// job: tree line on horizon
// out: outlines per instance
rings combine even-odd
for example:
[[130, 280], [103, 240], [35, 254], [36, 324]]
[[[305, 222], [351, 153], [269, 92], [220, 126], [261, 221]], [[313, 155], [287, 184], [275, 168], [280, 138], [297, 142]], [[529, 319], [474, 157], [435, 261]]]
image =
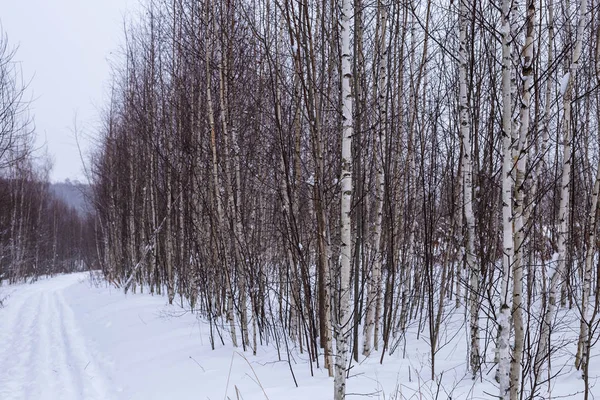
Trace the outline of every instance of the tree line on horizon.
[[26, 94], [26, 85], [18, 63], [14, 58], [16, 50], [10, 46], [7, 35], [0, 31], [0, 282], [13, 283], [36, 280], [39, 276], [90, 269], [97, 258], [93, 226], [94, 218], [78, 211], [54, 194], [49, 179], [51, 164], [35, 147], [35, 129]]

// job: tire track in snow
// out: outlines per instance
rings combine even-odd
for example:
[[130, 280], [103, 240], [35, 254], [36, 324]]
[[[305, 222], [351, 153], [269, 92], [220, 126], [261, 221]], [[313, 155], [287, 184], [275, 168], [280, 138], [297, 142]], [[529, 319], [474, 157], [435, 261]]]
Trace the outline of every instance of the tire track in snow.
[[32, 293], [32, 295], [23, 299], [16, 309], [10, 313], [7, 319], [5, 332], [12, 332], [1, 339], [4, 346], [0, 358], [1, 367], [0, 372], [0, 399], [7, 400], [17, 400], [26, 399], [26, 392], [34, 377], [28, 376], [30, 362], [35, 342], [35, 331], [39, 323], [41, 299], [42, 295], [37, 293]]
[[[49, 341], [48, 343], [49, 336], [47, 332], [47, 324], [49, 311], [49, 300], [47, 294], [42, 294], [39, 298], [36, 310], [37, 314], [36, 319], [36, 323], [27, 339], [32, 343], [32, 348], [29, 354], [27, 365], [27, 376], [29, 380], [26, 392], [26, 399], [43, 399], [44, 391], [48, 393], [49, 385], [53, 386], [55, 382], [50, 375], [52, 370], [43, 367], [48, 363], [51, 358], [51, 351]], [[53, 388], [49, 392], [54, 393]]]
[[74, 313], [65, 300], [60, 289], [44, 291], [32, 291], [26, 296], [14, 298], [12, 303], [4, 309], [0, 310], [0, 322], [3, 326], [0, 342], [0, 400], [112, 400], [117, 398], [108, 385], [109, 379], [89, 348], [77, 324]]
[[56, 292], [52, 292], [51, 307], [51, 318], [47, 323], [51, 328], [49, 339], [55, 359], [52, 368], [56, 375], [55, 393], [46, 397], [48, 400], [58, 398], [66, 400], [71, 399], [84, 399], [83, 392], [83, 385], [70, 351], [70, 335], [64, 328], [62, 308], [58, 302]]
[[4, 308], [2, 310], [1, 318], [2, 324], [8, 329], [2, 329], [3, 335], [0, 336], [0, 355], [2, 362], [7, 362], [7, 358], [13, 351], [13, 347], [17, 333], [21, 334], [21, 327], [26, 321], [25, 317], [34, 317], [30, 313], [26, 313], [25, 311], [34, 307], [34, 300], [33, 295], [25, 298], [19, 297], [13, 298], [9, 304]]
[[72, 370], [77, 382], [77, 387], [81, 389], [78, 396], [73, 399], [97, 400], [114, 399], [115, 397], [109, 388], [107, 376], [99, 364], [98, 358], [93, 356], [85, 341], [77, 324], [73, 311], [64, 298], [62, 291], [58, 291], [54, 293], [56, 304], [59, 311], [62, 336], [64, 341], [64, 352], [70, 361]]

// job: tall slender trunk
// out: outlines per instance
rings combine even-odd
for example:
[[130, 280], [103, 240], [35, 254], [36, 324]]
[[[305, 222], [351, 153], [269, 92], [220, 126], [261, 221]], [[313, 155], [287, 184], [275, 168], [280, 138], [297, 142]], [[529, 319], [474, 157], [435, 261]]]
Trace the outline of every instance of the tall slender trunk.
[[462, 161], [463, 189], [463, 209], [466, 225], [466, 261], [470, 278], [469, 283], [470, 333], [471, 337], [470, 352], [470, 367], [474, 378], [480, 369], [479, 327], [479, 287], [480, 273], [479, 266], [475, 258], [475, 248], [474, 244], [475, 234], [475, 218], [473, 210], [473, 203], [472, 172], [473, 168], [471, 146], [471, 127], [467, 83], [467, 27], [468, 11], [466, 0], [459, 0], [459, 101], [460, 123], [460, 136], [462, 140]]
[[510, 278], [510, 270], [513, 260], [514, 251], [513, 244], [512, 211], [512, 191], [513, 187], [512, 174], [512, 149], [511, 145], [512, 133], [512, 95], [511, 72], [512, 61], [511, 50], [511, 0], [502, 0], [502, 20], [501, 24], [502, 44], [502, 152], [503, 156], [502, 173], [502, 215], [503, 237], [503, 251], [502, 274], [500, 300], [500, 313], [498, 319], [498, 342], [497, 347], [499, 392], [501, 400], [509, 399], [510, 381], [509, 377], [510, 363], [510, 349], [509, 345], [510, 323], [510, 301], [508, 293]]
[[562, 279], [566, 265], [567, 249], [567, 239], [569, 231], [569, 211], [571, 180], [571, 173], [573, 157], [572, 151], [571, 122], [571, 108], [573, 85], [578, 70], [582, 49], [582, 40], [586, 22], [587, 0], [581, 0], [579, 9], [577, 34], [576, 41], [568, 74], [563, 79], [561, 87], [564, 91], [563, 95], [563, 119], [561, 127], [563, 143], [563, 160], [562, 175], [560, 185], [560, 200], [557, 231], [558, 235], [558, 258], [556, 267], [552, 274], [548, 288], [548, 295], [547, 306], [544, 312], [539, 342], [540, 346], [536, 357], [535, 364], [538, 368], [536, 375], [536, 381], [540, 381], [542, 369], [541, 365], [545, 363], [549, 357], [550, 333], [556, 310], [556, 302], [559, 283]]
[[[246, 281], [244, 276], [240, 242], [242, 238], [242, 231], [240, 209], [241, 205], [239, 156], [237, 148], [237, 136], [234, 128], [230, 122], [229, 107], [229, 83], [228, 74], [230, 61], [229, 59], [230, 43], [223, 26], [229, 24], [228, 16], [230, 12], [228, 6], [225, 11], [227, 15], [222, 22], [221, 43], [222, 50], [218, 68], [219, 69], [220, 109], [221, 128], [224, 142], [223, 151], [225, 166], [225, 189], [227, 193], [227, 207], [231, 221], [232, 228], [230, 232], [231, 243], [235, 261], [235, 278], [237, 283], [238, 297], [238, 305], [243, 349], [249, 344], [247, 313]], [[234, 151], [233, 158], [230, 153], [230, 139]], [[232, 185], [235, 179], [236, 186]]]
[[[226, 243], [223, 231], [225, 220], [223, 207], [220, 193], [221, 185], [218, 172], [218, 162], [216, 140], [216, 127], [214, 113], [214, 106], [212, 98], [212, 77], [210, 65], [212, 61], [212, 50], [211, 43], [212, 39], [208, 33], [205, 40], [206, 56], [205, 62], [207, 83], [206, 90], [206, 97], [210, 130], [212, 161], [212, 172], [214, 195], [214, 200], [216, 204], [217, 214], [217, 222], [216, 222], [220, 245], [222, 246], [222, 253], [224, 257], [224, 262], [222, 266], [225, 271], [225, 288], [227, 320], [229, 322], [231, 339], [234, 347], [238, 346], [235, 323], [233, 312], [233, 296], [228, 252], [226, 248]], [[212, 17], [212, 28], [214, 33], [214, 14], [208, 15], [211, 5], [211, 1], [207, 0], [206, 8], [206, 20], [210, 22]]]
[[517, 144], [516, 159], [512, 161], [516, 164], [514, 215], [514, 241], [515, 257], [513, 265], [513, 280], [512, 313], [515, 337], [511, 360], [510, 379], [510, 400], [517, 400], [520, 387], [521, 368], [524, 346], [524, 331], [522, 305], [525, 227], [524, 210], [525, 175], [526, 171], [528, 134], [530, 125], [530, 108], [533, 85], [533, 48], [535, 12], [535, 0], [528, 0], [526, 7], [526, 37], [523, 49], [522, 74], [523, 85], [521, 98], [520, 117], [520, 129]]
[[[596, 250], [596, 233], [598, 225], [598, 198], [600, 190], [600, 167], [599, 165], [594, 183], [588, 219], [589, 231], [586, 246], [586, 250], [585, 267], [583, 280], [581, 312], [580, 333], [578, 343], [578, 348], [575, 361], [576, 368], [582, 370], [584, 381], [588, 384], [589, 377], [588, 373], [591, 343], [590, 342], [590, 327], [593, 322], [594, 313], [590, 314], [589, 306], [593, 271], [593, 261]], [[600, 29], [598, 29], [596, 37], [595, 60], [595, 70], [597, 77], [600, 72]], [[600, 95], [596, 94], [596, 101], [600, 104]], [[585, 399], [587, 400], [589, 391], [585, 390]], [[596, 117], [600, 118], [600, 112], [598, 112]], [[596, 291], [600, 290], [597, 286]]]
[[343, 0], [341, 9], [340, 28], [341, 53], [342, 63], [341, 67], [342, 133], [341, 172], [341, 204], [340, 209], [341, 219], [340, 254], [339, 308], [339, 316], [336, 322], [336, 350], [334, 384], [334, 400], [344, 400], [346, 392], [346, 367], [348, 363], [348, 341], [351, 330], [350, 291], [350, 273], [352, 258], [351, 205], [352, 195], [352, 156], [353, 114], [353, 99], [350, 84], [352, 77], [352, 59], [350, 41], [351, 22], [353, 17], [353, 6], [351, 0]]
[[363, 355], [369, 356], [371, 349], [371, 343], [377, 342], [378, 338], [373, 336], [374, 327], [379, 323], [379, 314], [377, 308], [381, 309], [381, 285], [382, 255], [380, 247], [382, 232], [384, 181], [384, 149], [386, 141], [387, 97], [387, 47], [386, 42], [387, 8], [378, 0], [378, 28], [376, 50], [376, 54], [378, 58], [377, 75], [375, 95], [377, 99], [377, 118], [376, 131], [374, 135], [374, 141], [373, 162], [375, 166], [375, 222], [373, 226], [373, 254], [374, 254], [372, 275], [369, 282], [366, 305], [367, 309], [364, 330]]

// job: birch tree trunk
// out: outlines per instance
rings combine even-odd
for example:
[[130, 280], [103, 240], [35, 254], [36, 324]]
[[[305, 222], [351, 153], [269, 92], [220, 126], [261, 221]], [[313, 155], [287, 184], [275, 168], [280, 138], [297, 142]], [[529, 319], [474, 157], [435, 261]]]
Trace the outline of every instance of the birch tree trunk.
[[514, 239], [515, 257], [513, 265], [513, 280], [512, 313], [515, 337], [511, 361], [510, 376], [510, 400], [517, 400], [520, 387], [521, 369], [521, 364], [523, 356], [524, 327], [523, 322], [522, 307], [524, 244], [525, 223], [524, 218], [524, 194], [527, 153], [526, 149], [528, 140], [527, 136], [529, 131], [530, 123], [530, 107], [533, 84], [533, 46], [535, 11], [535, 0], [528, 0], [526, 8], [526, 38], [522, 53], [523, 57], [522, 66], [522, 77], [523, 83], [520, 112], [520, 129], [517, 145], [516, 159], [512, 161], [516, 164], [514, 228]]
[[536, 357], [535, 364], [537, 368], [536, 374], [536, 381], [540, 380], [543, 368], [541, 366], [546, 363], [549, 356], [550, 332], [556, 311], [556, 303], [558, 287], [563, 275], [566, 264], [567, 248], [567, 240], [569, 228], [569, 211], [571, 179], [572, 154], [571, 119], [571, 108], [573, 85], [579, 65], [582, 49], [582, 41], [586, 20], [585, 16], [587, 11], [587, 0], [581, 0], [579, 9], [577, 35], [571, 63], [568, 74], [564, 77], [561, 85], [564, 89], [563, 98], [563, 119], [561, 128], [563, 137], [563, 165], [560, 185], [560, 201], [558, 219], [558, 259], [556, 267], [550, 278], [547, 306], [544, 312], [539, 342], [540, 346]]
[[[581, 312], [580, 333], [578, 343], [578, 348], [575, 361], [575, 365], [577, 369], [581, 369], [584, 381], [589, 379], [588, 372], [590, 353], [590, 326], [594, 322], [589, 310], [589, 299], [591, 292], [592, 273], [594, 256], [596, 252], [596, 232], [598, 224], [597, 214], [598, 212], [598, 198], [600, 190], [600, 167], [599, 165], [594, 183], [590, 208], [588, 216], [589, 224], [589, 230], [586, 250], [585, 267], [583, 281]], [[597, 77], [600, 70], [600, 29], [597, 33], [595, 55], [595, 69]], [[600, 97], [597, 93], [597, 101], [600, 101]], [[587, 400], [588, 394], [586, 389], [585, 396]], [[597, 116], [600, 117], [600, 111]]]
[[381, 279], [382, 257], [380, 249], [383, 213], [384, 171], [384, 146], [386, 142], [386, 126], [387, 110], [386, 106], [387, 70], [387, 49], [386, 42], [387, 8], [378, 0], [378, 26], [379, 30], [377, 36], [378, 73], [378, 77], [375, 91], [378, 101], [378, 112], [373, 157], [376, 170], [375, 183], [375, 222], [373, 226], [373, 246], [374, 258], [372, 274], [369, 282], [366, 305], [367, 309], [364, 330], [363, 354], [369, 357], [371, 350], [371, 344], [379, 339], [373, 336], [374, 327], [379, 323], [379, 317], [380, 313], [376, 313], [377, 306], [381, 307]]
[[[546, 164], [547, 160], [546, 154], [549, 140], [549, 127], [551, 107], [552, 100], [551, 96], [553, 83], [551, 79], [547, 79], [544, 91], [544, 106], [541, 118], [541, 125], [540, 129], [542, 138], [537, 154], [538, 161], [533, 171], [532, 181], [532, 186], [530, 190], [530, 199], [529, 205], [525, 210], [525, 219], [526, 223], [532, 222], [530, 218], [531, 212], [536, 208], [537, 204], [538, 190], [541, 185], [541, 177], [543, 169]], [[547, 57], [547, 68], [550, 68], [554, 62], [554, 26], [553, 0], [548, 0], [547, 4], [548, 22], [548, 32]]]
[[342, 82], [341, 86], [342, 112], [341, 197], [341, 204], [340, 211], [341, 215], [340, 260], [339, 315], [336, 325], [336, 350], [334, 384], [334, 400], [344, 400], [346, 392], [346, 368], [349, 353], [348, 341], [351, 330], [350, 293], [350, 273], [352, 258], [351, 208], [352, 192], [352, 153], [351, 155], [353, 128], [353, 101], [350, 83], [352, 79], [350, 35], [351, 27], [351, 20], [353, 16], [352, 0], [343, 0], [342, 5], [340, 23], [341, 61]]
[[[218, 171], [218, 163], [216, 141], [216, 126], [214, 114], [214, 106], [212, 98], [212, 86], [211, 81], [212, 76], [210, 66], [212, 56], [211, 37], [207, 33], [205, 42], [206, 52], [206, 76], [207, 80], [206, 97], [210, 130], [212, 161], [212, 173], [214, 189], [214, 200], [216, 204], [217, 212], [217, 227], [220, 244], [225, 247], [225, 240], [223, 236], [224, 210], [222, 204], [220, 190], [221, 186]], [[222, 253], [225, 258], [223, 266], [225, 270], [225, 287], [227, 306], [227, 317], [230, 327], [230, 331], [233, 347], [238, 347], [235, 323], [233, 312], [233, 298], [231, 278], [229, 271], [230, 266], [228, 262], [227, 250], [225, 248]], [[209, 14], [210, 0], [207, 0], [206, 20], [209, 21], [215, 16]], [[214, 31], [214, 18], [211, 25]]]
[[[290, 336], [293, 342], [297, 338], [301, 353], [303, 352], [302, 345], [302, 336], [300, 331], [298, 331], [298, 315], [301, 310], [300, 283], [300, 276], [298, 272], [297, 254], [298, 250], [298, 240], [293, 240], [297, 236], [292, 233], [295, 229], [295, 219], [298, 214], [295, 188], [298, 181], [295, 174], [289, 172], [290, 155], [286, 155], [286, 150], [294, 156], [294, 148], [290, 150], [286, 149], [283, 127], [282, 100], [281, 90], [279, 83], [281, 79], [279, 52], [283, 53], [283, 49], [281, 45], [282, 41], [278, 41], [277, 50], [275, 57], [275, 61], [272, 67], [274, 70], [274, 78], [277, 85], [275, 89], [275, 112], [276, 124], [279, 134], [280, 156], [278, 161], [280, 175], [285, 178], [280, 179], [280, 189], [283, 200], [283, 209], [289, 237], [288, 241], [289, 243], [286, 247], [286, 254], [291, 272], [291, 278], [289, 278], [290, 303], [289, 312], [290, 327], [289, 328]], [[299, 113], [296, 112], [294, 118], [294, 130], [299, 130]], [[294, 87], [298, 89], [298, 76], [294, 73]], [[284, 36], [282, 24], [280, 35]]]
[[[221, 31], [221, 46], [223, 47], [218, 68], [219, 70], [220, 114], [221, 126], [224, 144], [223, 149], [225, 165], [225, 189], [227, 193], [227, 209], [231, 218], [232, 232], [230, 236], [234, 256], [238, 295], [238, 305], [243, 349], [249, 344], [247, 316], [247, 300], [245, 279], [242, 266], [243, 262], [241, 254], [240, 243], [242, 236], [241, 217], [238, 212], [241, 200], [239, 196], [240, 177], [239, 162], [239, 156], [235, 157], [237, 144], [235, 129], [231, 127], [229, 115], [229, 81], [226, 75], [229, 70], [229, 42], [224, 31]], [[230, 135], [235, 155], [231, 157], [229, 146]], [[223, 24], [229, 24], [228, 19], [224, 19]], [[235, 189], [232, 182], [235, 178], [236, 184]], [[234, 165], [231, 165], [232, 157]], [[226, 13], [230, 13], [227, 8]], [[227, 264], [226, 268], [231, 268]]]
[[502, 210], [503, 244], [502, 274], [500, 300], [500, 314], [498, 318], [498, 342], [497, 346], [498, 364], [499, 398], [504, 400], [509, 398], [510, 381], [509, 377], [510, 363], [510, 349], [509, 345], [510, 323], [510, 309], [508, 291], [510, 279], [510, 269], [513, 259], [514, 250], [513, 245], [512, 212], [512, 191], [513, 187], [512, 174], [512, 151], [511, 144], [512, 124], [511, 67], [512, 63], [511, 48], [511, 0], [502, 0], [502, 20], [501, 24], [502, 44], [502, 150], [503, 157], [502, 170]]
[[[353, 273], [353, 309], [352, 358], [359, 363], [360, 344], [359, 329], [363, 315], [363, 307], [368, 307], [361, 294], [366, 288], [368, 296], [373, 276], [367, 269], [371, 264], [365, 261], [366, 236], [366, 230], [370, 206], [365, 190], [368, 175], [365, 168], [365, 151], [363, 151], [365, 138], [365, 116], [367, 108], [366, 104], [367, 92], [366, 87], [364, 47], [363, 0], [354, 0], [354, 6], [353, 65], [354, 123], [354, 133], [352, 153], [353, 157], [353, 174], [354, 218], [355, 230], [352, 267]], [[367, 325], [366, 314], [362, 326], [364, 331]], [[377, 20], [375, 31], [379, 32], [379, 20]], [[373, 86], [375, 91], [377, 86], [374, 79]], [[375, 49], [375, 58], [378, 51]]]
[[[325, 169], [323, 144], [324, 138], [321, 110], [317, 99], [322, 92], [316, 85], [317, 70], [314, 49], [315, 43], [310, 25], [310, 11], [307, 3], [299, 4], [298, 16], [292, 2], [283, 2], [286, 13], [286, 20], [295, 58], [294, 67], [299, 86], [302, 90], [302, 97], [311, 135], [312, 155], [315, 169], [313, 177], [314, 181], [312, 185], [314, 212], [317, 224], [317, 306], [318, 312], [320, 344], [324, 351], [324, 365], [330, 376], [334, 376], [331, 299], [331, 254], [328, 221], [328, 210], [326, 206], [324, 173]], [[304, 289], [309, 289], [307, 284]]]
[[475, 258], [475, 248], [474, 244], [475, 234], [475, 218], [473, 210], [472, 187], [472, 172], [473, 168], [471, 150], [471, 127], [467, 89], [467, 24], [468, 12], [466, 0], [459, 0], [459, 101], [460, 123], [460, 134], [462, 141], [462, 146], [463, 200], [463, 207], [467, 229], [466, 248], [466, 261], [470, 276], [469, 288], [470, 326], [471, 343], [470, 352], [470, 366], [474, 379], [480, 369], [479, 328], [479, 287], [480, 273], [479, 266]]
[[597, 213], [598, 209], [598, 196], [600, 189], [600, 168], [599, 166], [594, 184], [590, 209], [588, 217], [589, 221], [589, 231], [586, 250], [585, 266], [582, 293], [580, 332], [578, 343], [578, 348], [575, 361], [575, 365], [577, 369], [585, 370], [586, 366], [589, 362], [589, 350], [590, 344], [589, 329], [591, 321], [589, 319], [589, 298], [591, 291], [592, 272], [593, 262], [596, 246]]

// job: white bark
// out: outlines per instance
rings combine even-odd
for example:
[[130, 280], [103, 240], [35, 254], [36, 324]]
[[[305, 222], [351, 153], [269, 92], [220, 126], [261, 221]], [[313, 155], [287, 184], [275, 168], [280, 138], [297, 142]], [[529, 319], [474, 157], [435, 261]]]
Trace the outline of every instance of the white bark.
[[502, 38], [502, 97], [503, 101], [502, 116], [502, 150], [503, 154], [502, 177], [502, 212], [503, 234], [503, 254], [501, 287], [500, 310], [498, 321], [498, 342], [497, 346], [498, 364], [499, 398], [508, 400], [510, 384], [509, 376], [510, 364], [510, 349], [509, 345], [510, 323], [510, 309], [508, 292], [510, 269], [514, 255], [512, 228], [512, 191], [513, 187], [512, 174], [512, 154], [511, 143], [512, 123], [511, 68], [512, 62], [511, 49], [510, 9], [512, 0], [502, 0], [502, 24], [501, 28]]
[[[589, 305], [589, 297], [591, 293], [591, 284], [593, 272], [593, 261], [596, 250], [596, 239], [598, 204], [598, 197], [600, 190], [600, 166], [595, 177], [590, 210], [588, 215], [589, 227], [589, 231], [587, 243], [582, 298], [581, 313], [580, 334], [578, 344], [578, 350], [576, 356], [575, 365], [577, 369], [581, 369], [585, 377], [589, 364], [589, 359], [590, 339], [589, 330], [590, 326], [593, 322], [595, 311], [590, 316]], [[600, 72], [600, 30], [596, 34], [595, 67], [596, 75]], [[597, 94], [597, 100], [600, 98]], [[600, 111], [597, 115], [600, 116]]]
[[[173, 250], [174, 246], [173, 241], [173, 231], [171, 214], [167, 213], [165, 221], [165, 232], [166, 236], [165, 243], [165, 256], [167, 287], [167, 292], [169, 304], [173, 302], [175, 294], [173, 275]], [[172, 186], [172, 176], [171, 169], [167, 166], [165, 175], [166, 189], [166, 206], [167, 210], [172, 210], [172, 195], [173, 191]], [[167, 141], [167, 154], [172, 154], [172, 134], [167, 134], [166, 143]]]
[[130, 267], [133, 269], [137, 263], [136, 247], [135, 240], [136, 233], [135, 216], [135, 206], [136, 202], [135, 189], [137, 185], [136, 179], [137, 177], [134, 172], [134, 167], [135, 159], [133, 155], [128, 159], [129, 189], [130, 205], [127, 216], [128, 222], [129, 245]]
[[350, 308], [350, 276], [352, 249], [351, 218], [350, 219], [352, 188], [352, 156], [351, 152], [353, 129], [353, 99], [350, 84], [352, 77], [352, 71], [350, 37], [351, 21], [353, 14], [352, 0], [343, 0], [342, 5], [340, 23], [342, 78], [341, 96], [342, 100], [342, 138], [341, 199], [341, 225], [340, 262], [339, 317], [336, 325], [336, 351], [334, 381], [334, 400], [341, 400], [345, 398], [346, 386], [346, 368], [349, 353], [348, 342], [352, 322]]
[[[218, 173], [218, 163], [216, 143], [216, 127], [214, 115], [214, 106], [212, 98], [211, 72], [210, 65], [212, 54], [211, 39], [207, 33], [205, 42], [206, 50], [206, 61], [205, 59], [207, 82], [206, 95], [211, 138], [212, 166], [212, 171], [214, 195], [217, 211], [217, 223], [220, 239], [223, 245], [226, 245], [222, 233], [224, 217], [224, 212], [221, 199], [220, 189], [221, 185]], [[225, 287], [227, 302], [227, 319], [230, 325], [230, 331], [233, 347], [238, 347], [235, 323], [233, 312], [233, 296], [231, 284], [231, 278], [228, 269], [229, 267], [228, 262], [227, 251], [224, 251], [225, 258], [225, 276], [226, 278]], [[211, 1], [207, 0], [207, 11], [206, 20], [209, 21], [208, 9]], [[212, 26], [214, 30], [214, 18]]]
[[[240, 243], [242, 239], [242, 231], [240, 209], [241, 204], [240, 189], [240, 176], [239, 159], [235, 129], [229, 124], [228, 80], [225, 74], [229, 69], [229, 61], [224, 52], [221, 52], [221, 58], [219, 64], [220, 102], [220, 115], [224, 144], [223, 149], [225, 165], [225, 189], [227, 193], [227, 209], [233, 225], [233, 236], [231, 240], [235, 262], [234, 269], [236, 273], [238, 297], [237, 307], [239, 310], [239, 319], [244, 349], [249, 345], [249, 340], [247, 316], [247, 302], [245, 278], [243, 268], [243, 260], [241, 254]], [[230, 135], [234, 151], [233, 157], [230, 153], [229, 143]], [[225, 46], [226, 40], [225, 35], [222, 31], [222, 46]], [[235, 179], [236, 187], [234, 188], [232, 181]], [[233, 168], [231, 164], [233, 158]], [[229, 269], [229, 264], [225, 266]]]
[[[297, 311], [300, 303], [300, 293], [298, 267], [291, 246], [287, 246], [286, 253], [289, 265], [292, 271], [289, 290], [290, 292], [290, 326], [289, 330], [292, 341], [297, 340], [302, 354], [302, 332], [297, 330], [299, 328]], [[298, 214], [298, 205], [296, 193], [294, 192], [295, 183], [299, 181], [299, 176], [290, 173], [290, 179], [280, 179], [280, 189], [283, 199], [283, 208], [290, 233], [293, 229], [294, 219]], [[275, 106], [275, 113], [278, 125], [282, 123], [283, 119], [281, 107], [281, 91], [278, 84], [275, 93], [276, 97]], [[282, 142], [279, 160], [280, 174], [286, 177], [285, 150]], [[299, 113], [295, 113], [294, 124], [295, 136], [299, 138]], [[276, 65], [275, 63], [276, 72], [275, 73], [276, 81], [279, 82], [280, 76], [278, 53], [275, 55]], [[298, 76], [294, 74], [294, 87], [297, 88], [299, 84]], [[298, 165], [295, 172], [299, 175], [300, 169]], [[294, 154], [294, 162], [296, 162], [296, 154]], [[283, 36], [283, 32], [279, 33]]]
[[522, 306], [524, 251], [523, 247], [525, 226], [524, 213], [524, 189], [527, 158], [527, 146], [530, 123], [530, 108], [533, 85], [533, 49], [535, 9], [535, 0], [527, 0], [526, 29], [526, 38], [522, 53], [523, 57], [522, 64], [522, 72], [523, 86], [521, 99], [519, 133], [515, 159], [516, 169], [514, 216], [515, 223], [514, 236], [515, 259], [513, 265], [513, 277], [512, 314], [515, 336], [510, 369], [510, 396], [511, 400], [517, 400], [521, 374], [521, 364], [523, 356], [524, 327], [523, 323]]
[[[542, 139], [537, 152], [539, 160], [533, 171], [531, 194], [531, 201], [525, 212], [525, 219], [526, 223], [530, 221], [530, 216], [531, 212], [536, 206], [535, 200], [538, 196], [537, 195], [539, 183], [538, 180], [546, 163], [546, 154], [549, 137], [549, 127], [552, 97], [552, 87], [553, 83], [551, 79], [547, 79], [545, 87], [543, 113], [541, 117], [541, 125], [540, 130], [542, 135]], [[554, 28], [553, 21], [554, 17], [553, 8], [553, 0], [548, 0], [547, 4], [548, 18], [548, 32], [547, 57], [547, 68], [551, 68], [554, 62]]]
[[589, 362], [589, 353], [588, 353], [590, 341], [589, 334], [590, 315], [589, 314], [589, 299], [591, 288], [593, 261], [596, 248], [597, 210], [598, 212], [598, 196], [600, 189], [600, 168], [598, 168], [593, 189], [591, 205], [588, 217], [589, 221], [589, 231], [586, 252], [585, 266], [582, 296], [581, 312], [580, 333], [578, 345], [578, 349], [575, 362], [576, 368], [585, 370], [585, 364]]
[[470, 367], [474, 377], [478, 373], [480, 366], [479, 331], [479, 290], [480, 270], [475, 258], [475, 248], [474, 244], [475, 232], [475, 219], [473, 210], [472, 165], [471, 142], [470, 132], [471, 128], [467, 90], [467, 23], [468, 13], [466, 0], [459, 0], [459, 101], [460, 123], [460, 134], [463, 149], [462, 153], [463, 195], [463, 209], [465, 217], [467, 231], [466, 246], [465, 250], [467, 267], [469, 271], [470, 278], [468, 296], [469, 294], [471, 347], [470, 351]]
[[563, 275], [566, 264], [568, 228], [569, 204], [572, 155], [571, 136], [571, 106], [573, 85], [579, 65], [582, 48], [582, 41], [586, 19], [585, 15], [587, 11], [587, 0], [581, 0], [579, 9], [577, 35], [575, 46], [570, 67], [568, 80], [563, 99], [563, 119], [562, 123], [563, 145], [563, 166], [561, 182], [561, 192], [558, 219], [558, 259], [556, 267], [550, 279], [547, 306], [544, 313], [540, 338], [540, 348], [537, 354], [535, 364], [537, 368], [536, 377], [539, 382], [542, 371], [541, 365], [547, 362], [551, 327], [556, 313], [556, 303], [558, 287]]
[[369, 357], [371, 350], [371, 343], [375, 346], [378, 338], [373, 336], [374, 327], [379, 324], [380, 311], [376, 309], [381, 307], [381, 274], [382, 262], [380, 250], [382, 227], [384, 180], [384, 148], [386, 133], [386, 119], [387, 115], [386, 108], [387, 68], [386, 33], [387, 19], [387, 9], [378, 1], [378, 18], [377, 53], [379, 57], [378, 64], [378, 77], [376, 89], [376, 95], [378, 99], [378, 112], [377, 131], [375, 135], [374, 153], [375, 175], [375, 222], [373, 226], [373, 245], [374, 259], [372, 275], [369, 284], [366, 305], [367, 309], [364, 330], [363, 354]]

